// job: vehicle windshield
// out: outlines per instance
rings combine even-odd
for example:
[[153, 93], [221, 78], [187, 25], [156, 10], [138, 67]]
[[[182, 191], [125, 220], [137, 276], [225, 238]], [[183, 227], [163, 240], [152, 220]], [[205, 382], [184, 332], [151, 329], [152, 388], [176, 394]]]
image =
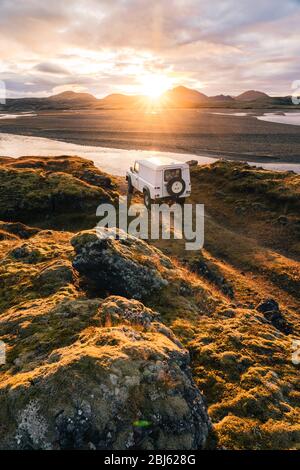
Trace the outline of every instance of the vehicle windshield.
[[175, 169], [171, 169], [165, 170], [164, 175], [164, 180], [165, 182], [169, 182], [171, 179], [176, 178], [181, 178], [181, 169], [179, 168]]

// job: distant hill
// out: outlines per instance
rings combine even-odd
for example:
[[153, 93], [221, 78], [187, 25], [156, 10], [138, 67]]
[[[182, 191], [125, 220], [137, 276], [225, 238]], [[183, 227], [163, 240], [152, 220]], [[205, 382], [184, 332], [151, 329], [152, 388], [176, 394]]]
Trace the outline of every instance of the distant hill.
[[249, 90], [239, 95], [235, 98], [238, 101], [254, 101], [259, 99], [263, 99], [270, 98], [266, 93], [254, 90]]
[[67, 91], [44, 98], [31, 98], [7, 99], [6, 104], [1, 106], [0, 109], [7, 111], [17, 112], [26, 111], [49, 110], [76, 109], [84, 109], [93, 106], [99, 100], [91, 94], [85, 93], [79, 93], [72, 91]]
[[228, 95], [226, 95], [220, 94], [215, 96], [209, 97], [209, 100], [214, 102], [229, 103], [233, 103], [235, 100], [232, 96]]
[[91, 94], [87, 93], [80, 93], [72, 91], [67, 91], [51, 96], [45, 99], [49, 101], [64, 102], [87, 102], [91, 103], [97, 101], [97, 98]]
[[113, 109], [122, 108], [130, 108], [138, 106], [138, 104], [142, 98], [141, 96], [135, 95], [127, 95], [115, 93], [116, 94], [111, 94], [102, 99], [98, 99], [96, 107], [99, 109], [103, 108], [110, 109], [115, 108]]
[[162, 98], [166, 105], [170, 105], [172, 107], [194, 107], [198, 105], [202, 104], [208, 101], [208, 97], [204, 94], [196, 90], [192, 89], [182, 86], [178, 86], [170, 90], [169, 90], [162, 95]]
[[[5, 105], [0, 105], [0, 112], [16, 112], [29, 111], [58, 110], [101, 109], [130, 109], [141, 108], [146, 105], [149, 98], [139, 95], [127, 95], [119, 93], [110, 94], [103, 98], [99, 99], [88, 93], [80, 93], [71, 90], [43, 98], [30, 98], [8, 99]], [[253, 90], [249, 90], [235, 97], [222, 94], [210, 97], [196, 90], [183, 86], [178, 86], [165, 92], [162, 96], [159, 102], [159, 106], [166, 108], [184, 108], [218, 107], [234, 109], [247, 108], [273, 108], [295, 106], [291, 104], [291, 96], [281, 97], [271, 97], [263, 92]]]

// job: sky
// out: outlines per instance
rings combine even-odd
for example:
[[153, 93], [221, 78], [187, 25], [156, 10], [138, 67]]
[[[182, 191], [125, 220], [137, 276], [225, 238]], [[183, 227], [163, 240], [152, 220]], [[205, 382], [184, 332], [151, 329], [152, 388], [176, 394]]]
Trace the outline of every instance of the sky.
[[99, 0], [0, 0], [0, 79], [5, 85], [8, 97], [35, 96], [46, 96], [70, 89], [76, 91], [89, 92], [100, 98], [110, 93], [138, 94], [145, 92], [155, 80], [165, 88], [182, 85], [197, 89], [208, 95], [227, 94], [236, 95], [248, 89], [257, 89], [273, 95], [286, 95], [292, 92], [292, 82], [300, 79], [300, 0]]

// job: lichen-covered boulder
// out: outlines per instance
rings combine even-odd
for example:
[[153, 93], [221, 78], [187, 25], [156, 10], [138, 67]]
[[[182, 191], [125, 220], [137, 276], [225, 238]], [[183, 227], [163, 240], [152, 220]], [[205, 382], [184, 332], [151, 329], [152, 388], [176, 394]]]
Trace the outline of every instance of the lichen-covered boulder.
[[[8, 362], [3, 372], [0, 387], [0, 449], [176, 449], [200, 449], [204, 447], [211, 427], [203, 397], [193, 381], [189, 366], [189, 355], [171, 331], [159, 321], [159, 316], [139, 302], [119, 297], [109, 297], [105, 299], [83, 299], [63, 301], [50, 310], [38, 308], [28, 312], [23, 308], [22, 315], [11, 312], [1, 320], [9, 345]], [[17, 338], [8, 336], [13, 326], [20, 332]], [[15, 349], [22, 355], [11, 364]], [[62, 341], [61, 335], [64, 324], [65, 337]], [[39, 338], [42, 342], [41, 348], [36, 342]]]
[[73, 261], [73, 267], [83, 276], [87, 285], [99, 292], [107, 291], [113, 294], [122, 295], [138, 299], [145, 299], [155, 294], [168, 284], [162, 273], [166, 269], [171, 269], [172, 265], [169, 259], [163, 255], [160, 251], [141, 240], [129, 235], [124, 239], [120, 238], [114, 239], [114, 230], [106, 230], [105, 236], [101, 237], [97, 236], [96, 231], [85, 231], [75, 235], [71, 240], [73, 246], [76, 254]]

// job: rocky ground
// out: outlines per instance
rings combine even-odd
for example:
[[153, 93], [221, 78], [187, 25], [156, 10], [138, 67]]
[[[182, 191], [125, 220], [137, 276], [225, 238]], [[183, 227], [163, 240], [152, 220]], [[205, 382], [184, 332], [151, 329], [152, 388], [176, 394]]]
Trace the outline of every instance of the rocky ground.
[[0, 266], [0, 339], [6, 344], [6, 363], [0, 366], [0, 448], [41, 449], [133, 449], [200, 449], [204, 448], [253, 449], [299, 448], [300, 442], [300, 395], [299, 366], [292, 361], [293, 340], [300, 338], [299, 304], [299, 177], [289, 173], [273, 173], [235, 163], [222, 162], [192, 169], [193, 201], [206, 203], [206, 237], [204, 249], [199, 252], [185, 252], [182, 241], [162, 241], [152, 244], [133, 238], [99, 240], [93, 230], [96, 206], [102, 201], [113, 202], [124, 188], [124, 183], [97, 170], [92, 163], [77, 157], [25, 158], [1, 159], [0, 228], [1, 259]]

